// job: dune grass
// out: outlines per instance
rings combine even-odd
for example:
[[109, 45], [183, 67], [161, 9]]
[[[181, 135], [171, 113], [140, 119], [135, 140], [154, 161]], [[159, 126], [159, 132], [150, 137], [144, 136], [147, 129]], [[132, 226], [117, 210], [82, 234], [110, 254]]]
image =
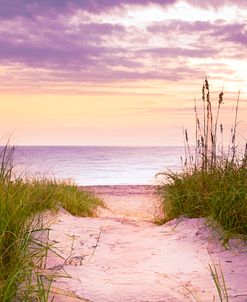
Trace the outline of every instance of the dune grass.
[[184, 161], [183, 172], [179, 173], [169, 172], [165, 174], [167, 178], [167, 182], [159, 187], [159, 192], [162, 197], [163, 202], [164, 222], [175, 218], [182, 215], [192, 218], [197, 217], [207, 217], [211, 218], [223, 227], [225, 236], [228, 237], [234, 234], [240, 234], [247, 235], [247, 145], [242, 155], [238, 151], [236, 141], [237, 116], [239, 103], [239, 94], [238, 96], [234, 120], [230, 133], [231, 143], [226, 154], [223, 153], [223, 146], [219, 147], [218, 136], [223, 134], [223, 125], [218, 123], [221, 105], [223, 104], [223, 92], [219, 93], [218, 106], [215, 116], [213, 115], [209, 89], [209, 84], [206, 78], [202, 90], [203, 116], [201, 121], [199, 117], [197, 106], [195, 104], [196, 129], [195, 134], [196, 140], [194, 149], [191, 147], [187, 130], [185, 130], [185, 149], [186, 157]]
[[38, 180], [36, 179], [31, 181], [22, 181], [17, 185], [21, 187], [21, 191], [28, 191], [27, 198], [30, 205], [30, 213], [38, 213], [48, 209], [56, 211], [60, 206], [75, 216], [85, 217], [94, 215], [96, 207], [104, 204], [100, 199], [89, 192], [81, 190], [73, 183], [61, 182], [55, 180], [45, 179]]
[[103, 202], [91, 194], [80, 190], [73, 184], [60, 183], [54, 180], [31, 180], [13, 179], [12, 174], [12, 161], [14, 148], [7, 145], [2, 150], [0, 154], [0, 257], [0, 301], [4, 302], [11, 301], [48, 301], [49, 283], [45, 282], [39, 272], [44, 262], [49, 246], [48, 242], [44, 240], [43, 233], [47, 232], [42, 223], [42, 219], [38, 219], [44, 209], [56, 210], [60, 207], [63, 207], [73, 215], [82, 216], [92, 216], [96, 207]]

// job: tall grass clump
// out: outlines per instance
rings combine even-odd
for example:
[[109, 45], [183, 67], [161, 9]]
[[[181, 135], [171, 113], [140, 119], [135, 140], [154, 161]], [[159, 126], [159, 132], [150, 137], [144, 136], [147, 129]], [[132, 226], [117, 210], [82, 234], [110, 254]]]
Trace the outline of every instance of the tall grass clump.
[[19, 181], [13, 183], [11, 179], [12, 171], [12, 156], [15, 149], [6, 145], [2, 150], [0, 155], [1, 159], [0, 178], [0, 301], [12, 301], [17, 294], [18, 286], [25, 281], [26, 276], [31, 274], [30, 268], [33, 267], [32, 262], [32, 255], [29, 254], [28, 247], [30, 246], [32, 239], [32, 221], [26, 201], [27, 191], [25, 190], [20, 190]]
[[44, 235], [47, 231], [42, 224], [41, 214], [45, 209], [56, 210], [62, 206], [74, 215], [81, 216], [90, 216], [94, 214], [95, 206], [103, 204], [100, 200], [87, 192], [80, 191], [75, 185], [64, 183], [60, 183], [54, 180], [24, 180], [20, 178], [14, 178], [12, 173], [13, 167], [12, 158], [13, 160], [14, 147], [7, 145], [1, 148], [0, 155], [0, 302], [21, 301], [48, 301], [50, 283], [45, 281], [40, 271], [42, 271], [43, 266], [49, 244]]
[[21, 182], [22, 190], [28, 189], [29, 193], [28, 198], [30, 202], [30, 206], [29, 208], [31, 213], [39, 213], [47, 209], [51, 210], [56, 211], [61, 207], [68, 211], [73, 215], [83, 217], [92, 216], [95, 214], [95, 210], [97, 206], [103, 206], [103, 202], [99, 198], [95, 196], [91, 193], [87, 191], [80, 190], [75, 184], [71, 183], [58, 181], [55, 179], [47, 179], [35, 179]]
[[187, 128], [184, 133], [185, 143], [185, 158], [183, 162], [183, 173], [165, 173], [167, 177], [167, 182], [160, 187], [160, 193], [163, 201], [164, 221], [170, 220], [182, 215], [193, 218], [196, 217], [208, 217], [220, 224], [223, 228], [226, 235], [239, 234], [247, 235], [247, 142], [244, 153], [240, 153], [237, 148], [236, 136], [237, 132], [237, 119], [239, 107], [239, 93], [237, 98], [234, 119], [230, 132], [230, 144], [226, 148], [218, 137], [223, 137], [224, 133], [224, 129], [223, 124], [218, 122], [223, 101], [223, 91], [220, 91], [215, 114], [213, 113], [208, 80], [205, 79], [202, 89], [202, 114], [199, 113], [196, 102], [194, 107], [195, 115], [195, 139], [194, 148], [191, 145]]

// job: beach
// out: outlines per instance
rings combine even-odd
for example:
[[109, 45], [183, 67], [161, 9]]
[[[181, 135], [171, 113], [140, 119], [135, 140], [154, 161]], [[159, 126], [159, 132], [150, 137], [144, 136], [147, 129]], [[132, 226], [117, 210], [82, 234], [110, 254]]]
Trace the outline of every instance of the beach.
[[183, 217], [170, 221], [160, 226], [153, 223], [155, 217], [160, 215], [158, 198], [155, 186], [126, 186], [93, 186], [81, 187], [82, 189], [91, 191], [103, 199], [106, 207], [97, 209], [96, 217], [85, 218], [73, 216], [62, 209], [57, 213], [49, 216], [49, 240], [55, 253], [49, 250], [46, 266], [45, 273], [53, 276], [52, 291], [51, 296], [55, 295], [53, 301], [90, 301], [95, 302], [110, 301], [148, 301], [152, 302], [213, 301], [220, 301], [216, 289], [209, 266], [221, 277], [221, 270], [224, 275], [229, 301], [240, 302], [247, 301], [247, 290], [246, 286], [247, 274], [247, 248], [243, 241], [236, 238], [231, 239], [225, 246], [221, 243], [219, 234], [208, 227], [204, 218], [191, 219]]
[[228, 1], [166, 0], [0, 0], [0, 95], [1, 99], [0, 184], [0, 302], [247, 302], [247, 59], [247, 0]]

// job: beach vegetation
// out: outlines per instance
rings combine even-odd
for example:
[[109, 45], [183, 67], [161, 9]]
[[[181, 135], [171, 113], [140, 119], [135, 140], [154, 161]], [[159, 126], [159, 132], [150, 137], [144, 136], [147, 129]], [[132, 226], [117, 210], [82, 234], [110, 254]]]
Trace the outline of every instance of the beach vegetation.
[[220, 111], [223, 104], [223, 90], [219, 94], [215, 114], [213, 113], [210, 95], [209, 82], [205, 79], [202, 89], [202, 112], [200, 116], [196, 102], [194, 107], [195, 115], [195, 141], [192, 146], [187, 129], [184, 130], [185, 156], [183, 162], [182, 172], [173, 172], [171, 171], [164, 173], [166, 180], [159, 188], [159, 193], [162, 198], [162, 205], [164, 216], [162, 223], [182, 215], [192, 218], [201, 217], [205, 217], [223, 227], [225, 239], [237, 234], [247, 235], [247, 144], [239, 151], [237, 141], [237, 129], [238, 121], [237, 119], [239, 107], [240, 94], [238, 93], [233, 121], [230, 131], [230, 144], [226, 147], [221, 144], [218, 138], [224, 136], [224, 128], [223, 124], [219, 122]]
[[50, 248], [47, 235], [48, 230], [43, 224], [42, 213], [46, 210], [51, 210], [56, 211], [62, 206], [73, 215], [82, 216], [90, 216], [94, 215], [96, 206], [102, 205], [102, 201], [97, 198], [90, 193], [80, 190], [73, 184], [44, 179], [23, 180], [21, 177], [13, 178], [13, 161], [14, 147], [7, 145], [1, 148], [0, 155], [0, 301], [4, 302], [17, 301], [48, 301], [48, 299], [51, 283], [41, 272], [44, 267], [48, 249]]

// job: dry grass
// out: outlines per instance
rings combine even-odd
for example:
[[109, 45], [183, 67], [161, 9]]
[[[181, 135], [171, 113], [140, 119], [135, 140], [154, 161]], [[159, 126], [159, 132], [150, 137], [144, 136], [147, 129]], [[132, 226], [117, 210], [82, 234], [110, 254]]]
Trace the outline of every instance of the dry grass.
[[191, 144], [187, 130], [185, 130], [185, 149], [186, 157], [184, 161], [183, 173], [165, 173], [167, 177], [168, 182], [160, 187], [160, 193], [163, 198], [163, 208], [166, 221], [182, 215], [190, 217], [209, 217], [218, 222], [224, 229], [227, 237], [233, 234], [240, 234], [247, 235], [247, 226], [246, 222], [247, 216], [247, 143], [244, 154], [238, 154], [236, 141], [237, 125], [237, 118], [239, 107], [239, 93], [237, 99], [234, 120], [230, 135], [231, 139], [227, 154], [223, 153], [224, 146], [219, 146], [218, 136], [223, 134], [224, 129], [222, 124], [219, 123], [219, 118], [221, 107], [223, 103], [223, 92], [221, 91], [219, 95], [216, 113], [213, 116], [208, 79], [206, 79], [202, 88], [202, 101], [203, 113], [200, 119], [197, 106], [195, 103], [195, 148], [191, 147]]

